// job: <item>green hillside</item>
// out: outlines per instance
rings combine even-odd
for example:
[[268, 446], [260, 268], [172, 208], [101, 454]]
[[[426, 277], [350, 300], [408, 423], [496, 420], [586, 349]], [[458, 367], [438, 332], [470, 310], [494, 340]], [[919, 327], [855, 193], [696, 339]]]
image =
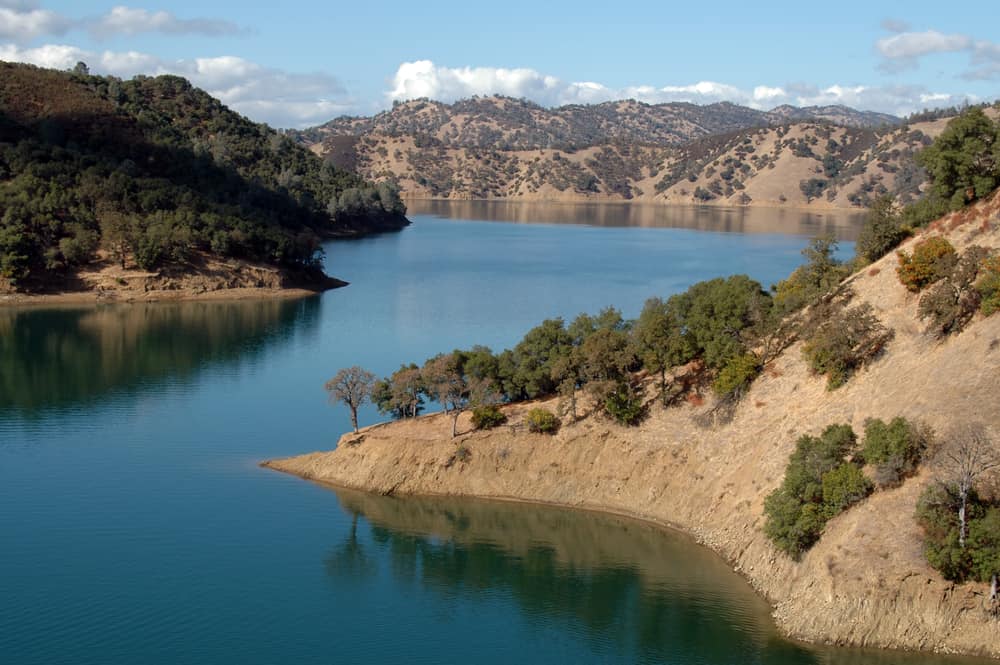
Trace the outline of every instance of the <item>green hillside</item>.
[[99, 258], [148, 270], [183, 268], [200, 255], [245, 259], [318, 276], [322, 238], [398, 229], [407, 224], [404, 207], [393, 185], [373, 185], [356, 174], [334, 167], [269, 127], [249, 121], [179, 76], [139, 77], [129, 81], [89, 75], [82, 66], [75, 72], [53, 71], [20, 64], [0, 63], [0, 276], [20, 290], [63, 278]]

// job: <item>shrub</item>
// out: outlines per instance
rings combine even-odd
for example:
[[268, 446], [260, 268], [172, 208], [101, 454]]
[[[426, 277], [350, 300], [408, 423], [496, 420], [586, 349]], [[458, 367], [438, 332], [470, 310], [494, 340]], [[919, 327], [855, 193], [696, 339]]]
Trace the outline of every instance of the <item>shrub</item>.
[[871, 481], [866, 478], [857, 464], [843, 463], [822, 476], [822, 485], [823, 505], [825, 513], [831, 517], [836, 515], [868, 496], [873, 489]]
[[803, 347], [803, 353], [812, 370], [818, 374], [825, 374], [828, 379], [828, 389], [834, 390], [844, 384], [856, 371], [876, 357], [893, 336], [893, 331], [882, 325], [874, 315], [870, 304], [866, 303], [852, 309], [839, 312], [820, 325]]
[[790, 458], [782, 485], [765, 499], [765, 533], [778, 548], [796, 558], [818, 540], [827, 520], [838, 514], [870, 493], [871, 485], [856, 464], [843, 459], [854, 450], [856, 437], [851, 427], [846, 425], [829, 425], [819, 437], [807, 436], [800, 437]]
[[994, 575], [1000, 574], [1000, 508], [994, 506], [989, 508], [981, 519], [972, 521], [969, 528], [969, 545], [971, 564], [971, 572], [973, 577], [983, 582], [990, 581]]
[[457, 461], [462, 462], [467, 462], [471, 457], [471, 451], [468, 447], [461, 443], [455, 450], [454, 457]]
[[1000, 256], [992, 256], [983, 261], [980, 271], [980, 278], [976, 286], [981, 299], [980, 309], [984, 315], [988, 316], [1000, 310]]
[[861, 455], [866, 462], [875, 466], [877, 484], [883, 488], [898, 485], [904, 478], [914, 473], [929, 442], [931, 434], [927, 428], [921, 427], [901, 417], [897, 417], [888, 423], [878, 419], [868, 419], [865, 423], [865, 434]]
[[974, 246], [968, 248], [962, 255], [951, 274], [932, 285], [922, 296], [918, 305], [918, 315], [921, 320], [930, 319], [928, 332], [937, 338], [960, 332], [969, 322], [980, 307], [981, 293], [973, 284], [988, 253], [983, 247]]
[[526, 422], [530, 431], [535, 433], [554, 434], [558, 429], [560, 424], [558, 418], [551, 412], [542, 408], [532, 408], [526, 416]]
[[646, 414], [646, 408], [643, 402], [641, 391], [629, 381], [623, 381], [616, 384], [613, 389], [609, 391], [605, 399], [604, 404], [606, 413], [620, 424], [631, 426], [639, 424]]
[[957, 263], [957, 255], [955, 249], [947, 239], [939, 236], [934, 236], [917, 243], [914, 247], [912, 255], [908, 254], [904, 251], [897, 252], [899, 263], [897, 273], [901, 282], [912, 292], [918, 292], [928, 285], [951, 274]]
[[474, 408], [472, 412], [472, 423], [475, 429], [480, 430], [486, 430], [494, 428], [506, 422], [508, 417], [495, 405], [482, 405]]
[[756, 355], [749, 353], [734, 357], [721, 371], [713, 383], [713, 390], [722, 398], [731, 398], [740, 399], [753, 381], [759, 374], [761, 370], [760, 362]]

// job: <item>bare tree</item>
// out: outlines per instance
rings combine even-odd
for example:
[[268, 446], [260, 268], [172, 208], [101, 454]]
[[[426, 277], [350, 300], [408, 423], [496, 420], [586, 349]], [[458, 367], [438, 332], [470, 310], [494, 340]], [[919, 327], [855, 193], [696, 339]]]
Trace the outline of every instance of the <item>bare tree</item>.
[[358, 433], [358, 421], [357, 412], [359, 407], [371, 397], [376, 378], [374, 374], [358, 366], [342, 369], [331, 379], [324, 386], [328, 393], [331, 402], [341, 401], [348, 406], [351, 412], [351, 419], [354, 432]]
[[952, 430], [948, 438], [949, 442], [940, 454], [940, 466], [943, 473], [942, 481], [958, 494], [959, 544], [964, 549], [967, 532], [967, 511], [968, 499], [976, 484], [983, 476], [1000, 466], [1000, 454], [987, 428], [982, 423], [968, 423], [959, 426]]

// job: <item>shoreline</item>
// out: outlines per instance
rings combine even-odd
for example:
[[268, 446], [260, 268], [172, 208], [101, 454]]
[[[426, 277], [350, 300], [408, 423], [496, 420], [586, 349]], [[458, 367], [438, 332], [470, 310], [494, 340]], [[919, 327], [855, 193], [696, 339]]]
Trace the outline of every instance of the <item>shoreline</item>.
[[869, 209], [861, 207], [847, 207], [827, 205], [806, 205], [784, 204], [769, 201], [753, 202], [743, 205], [736, 205], [723, 201], [716, 203], [709, 202], [695, 203], [650, 200], [641, 198], [626, 199], [611, 197], [532, 198], [524, 197], [466, 198], [412, 195], [402, 191], [400, 195], [404, 202], [416, 201], [429, 202], [474, 203], [494, 203], [540, 205], [601, 205], [614, 204], [626, 206], [645, 206], [661, 208], [715, 208], [727, 210], [754, 209], [781, 210], [815, 213], [843, 213], [866, 214]]
[[348, 285], [337, 279], [340, 283], [327, 289], [251, 287], [241, 287], [202, 291], [188, 289], [137, 291], [128, 290], [99, 292], [95, 290], [38, 294], [34, 293], [14, 293], [0, 295], [0, 307], [88, 306], [87, 305], [169, 302], [217, 302], [272, 299], [297, 299], [318, 295], [326, 291]]
[[[407, 498], [457, 498], [462, 500], [554, 508], [580, 513], [611, 516], [636, 522], [687, 540], [720, 560], [734, 573], [762, 600], [768, 605], [770, 620], [782, 638], [792, 643], [805, 646], [816, 645], [839, 648], [913, 654], [930, 653], [940, 655], [979, 658], [992, 658], [987, 655], [906, 647], [845, 643], [835, 640], [810, 640], [787, 632], [775, 618], [776, 605], [765, 590], [759, 587], [751, 576], [730, 557], [721, 552], [698, 535], [677, 524], [650, 515], [603, 505], [589, 504], [574, 504], [513, 496], [498, 495], [458, 494], [428, 491], [428, 492], [398, 494], [392, 493], [380, 495]], [[288, 458], [259, 461], [258, 467], [295, 477], [333, 491], [360, 492], [366, 494], [379, 494], [359, 486], [353, 486], [316, 478], [282, 467], [281, 462]], [[438, 413], [426, 414], [432, 417]], [[376, 426], [387, 424], [379, 422]]]

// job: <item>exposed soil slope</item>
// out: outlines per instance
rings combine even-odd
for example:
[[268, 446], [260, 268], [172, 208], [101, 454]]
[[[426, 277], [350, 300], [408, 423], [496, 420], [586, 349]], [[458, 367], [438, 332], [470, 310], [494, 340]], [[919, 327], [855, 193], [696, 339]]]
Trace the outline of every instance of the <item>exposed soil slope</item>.
[[[896, 278], [894, 253], [852, 277], [857, 302], [870, 302], [881, 320], [897, 332], [883, 357], [835, 392], [827, 391], [825, 378], [810, 375], [798, 343], [786, 351], [759, 378], [729, 423], [702, 428], [694, 420], [710, 406], [653, 407], [651, 416], [640, 428], [624, 428], [593, 416], [563, 427], [554, 438], [507, 427], [489, 432], [472, 432], [467, 416], [462, 417], [458, 439], [449, 439], [450, 423], [440, 414], [366, 428], [358, 435], [344, 435], [335, 450], [264, 463], [271, 468], [346, 487], [381, 493], [465, 495], [546, 502], [622, 513], [682, 528], [724, 557], [772, 603], [777, 624], [791, 636], [819, 642], [1000, 655], [1000, 630], [982, 613], [983, 586], [946, 583], [924, 560], [920, 530], [914, 519], [915, 501], [932, 474], [926, 469], [893, 491], [882, 491], [829, 522], [820, 541], [798, 563], [779, 553], [762, 533], [764, 497], [779, 485], [797, 436], [818, 433], [830, 423], [849, 422], [860, 434], [865, 418], [903, 416], [924, 421], [940, 433], [961, 420], [981, 420], [1000, 432], [1000, 317], [976, 318], [964, 332], [940, 344], [927, 337], [916, 317], [917, 296], [907, 292]], [[945, 233], [959, 249], [971, 243], [1000, 248], [1000, 195], [992, 200], [941, 220], [924, 233]], [[530, 404], [508, 406], [510, 423], [519, 423]], [[466, 461], [458, 461], [454, 454], [459, 443], [472, 453]]]

